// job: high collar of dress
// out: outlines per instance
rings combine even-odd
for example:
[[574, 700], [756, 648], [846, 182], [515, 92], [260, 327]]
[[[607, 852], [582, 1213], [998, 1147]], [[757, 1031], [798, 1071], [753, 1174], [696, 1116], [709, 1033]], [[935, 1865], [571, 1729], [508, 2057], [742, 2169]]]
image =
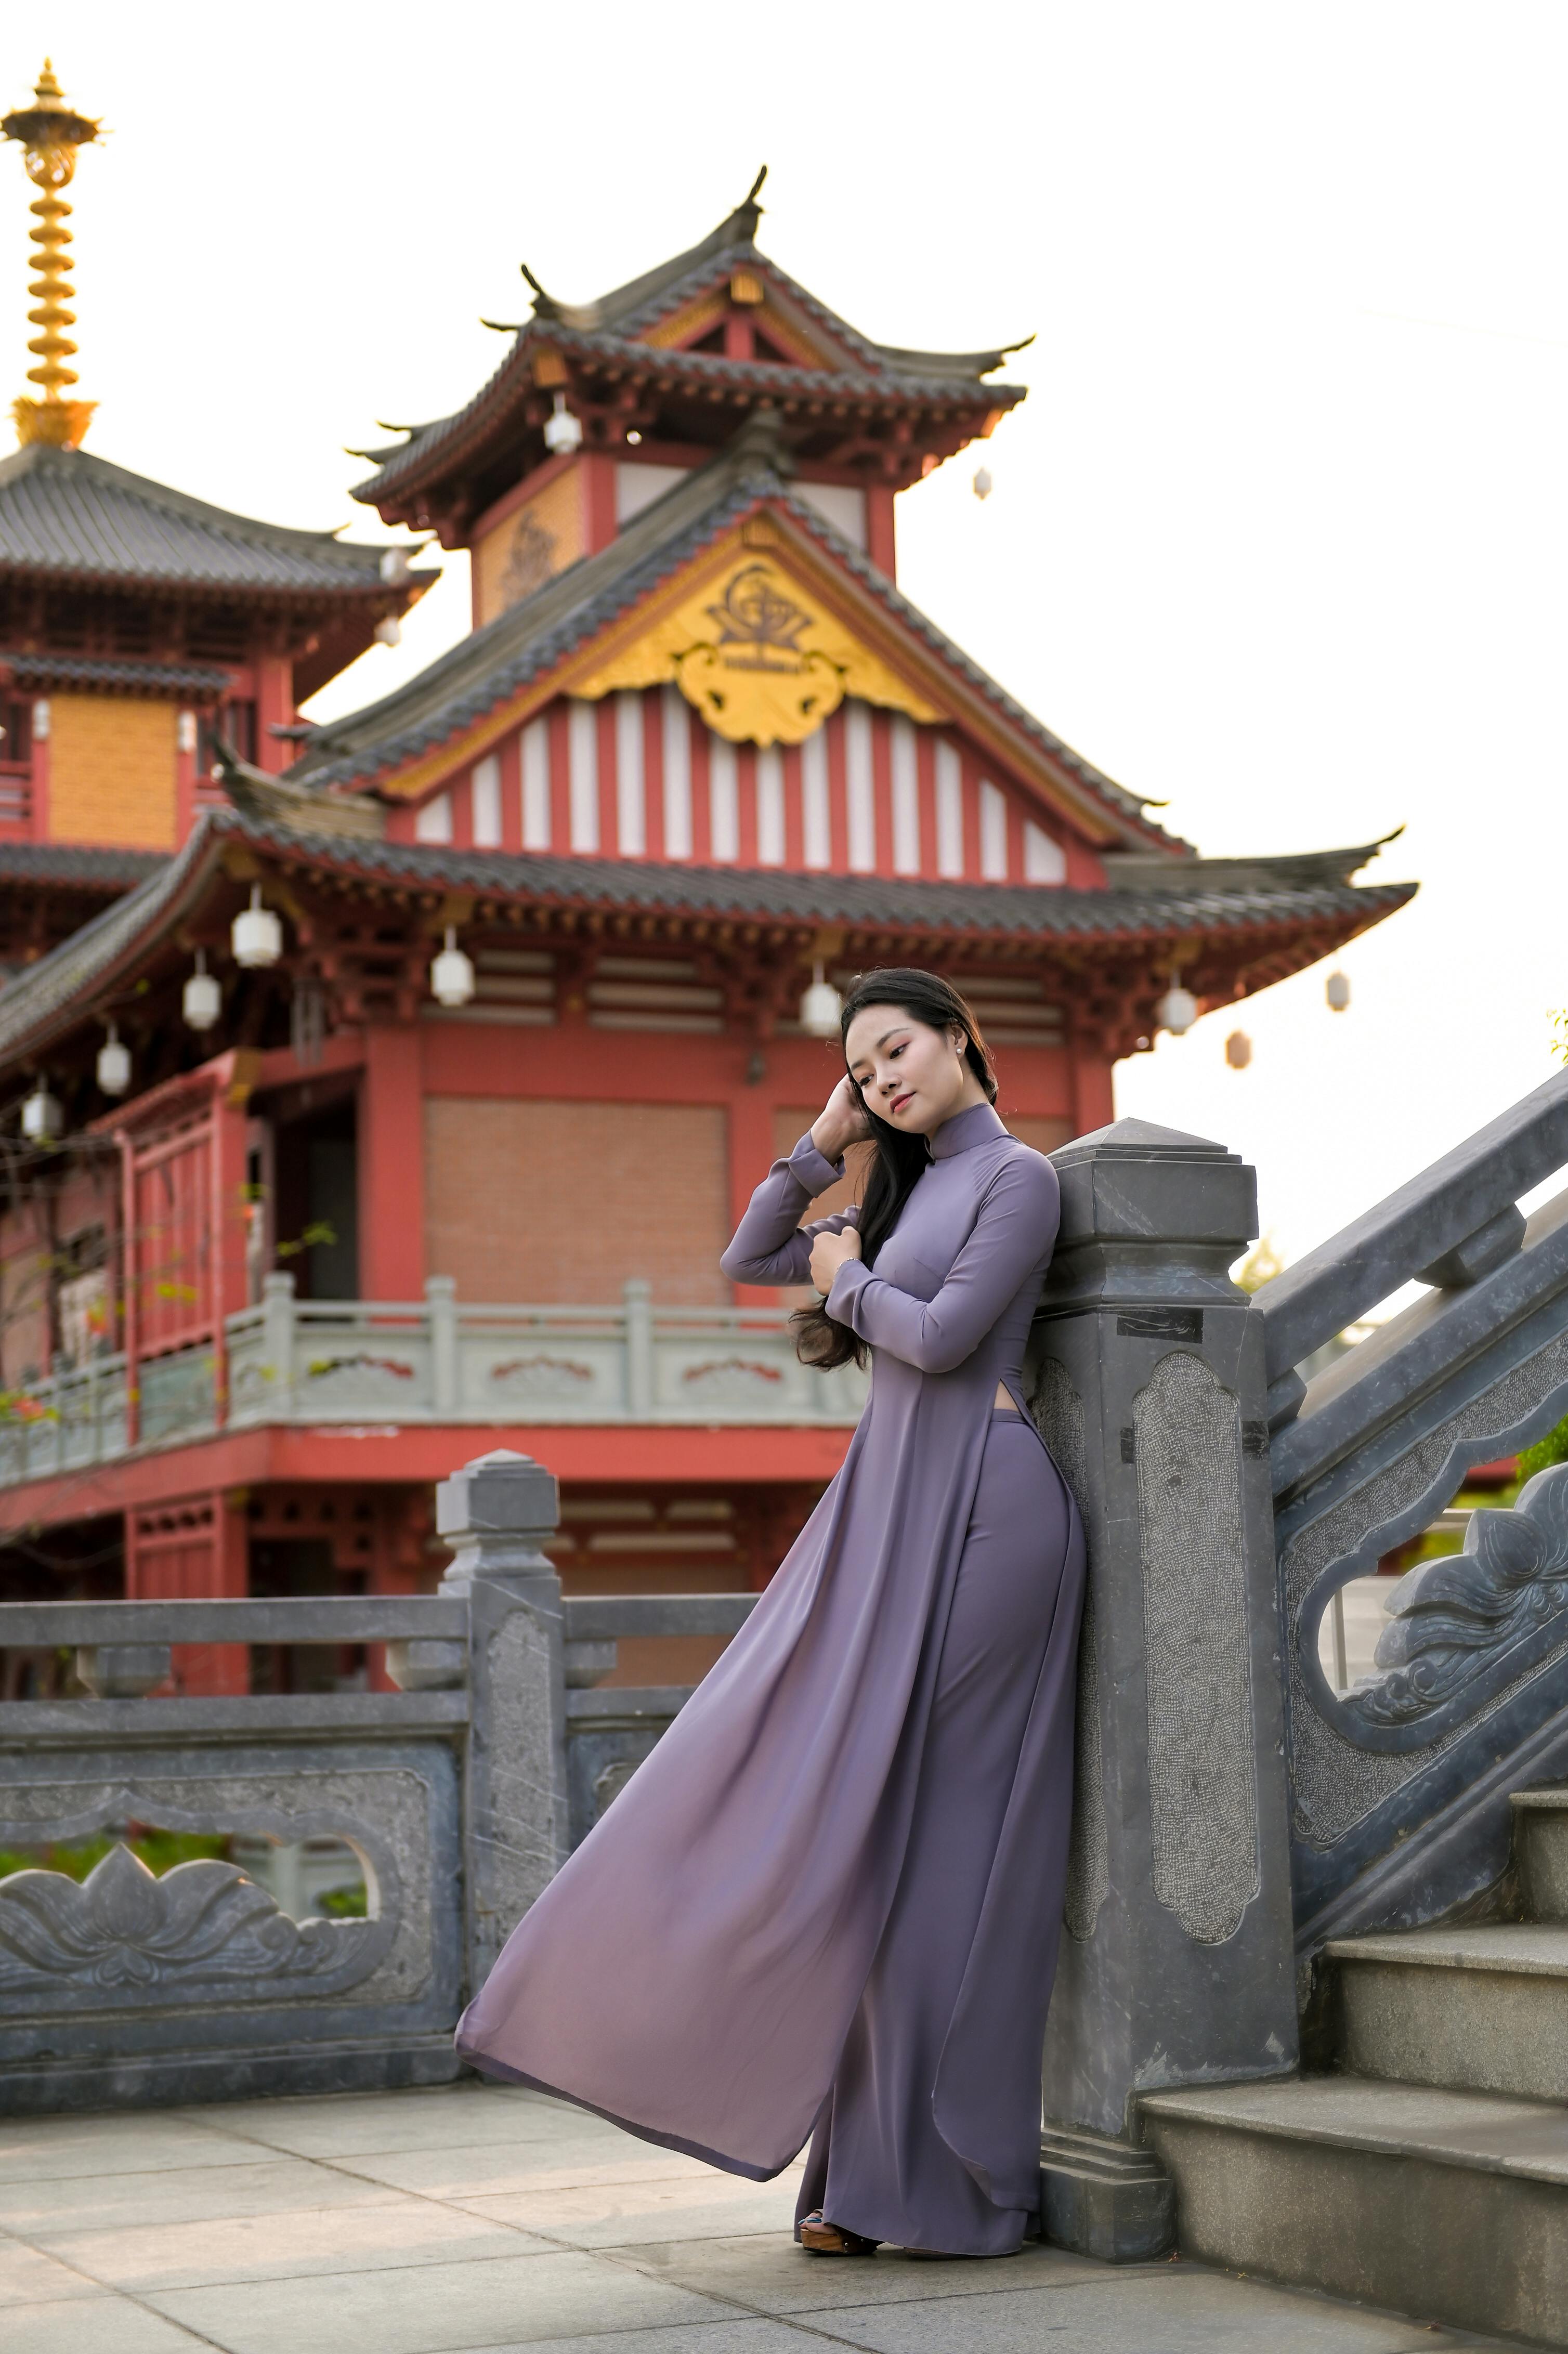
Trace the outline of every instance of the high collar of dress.
[[1007, 1133], [1004, 1125], [991, 1104], [981, 1103], [970, 1107], [951, 1118], [940, 1127], [929, 1140], [929, 1150], [932, 1160], [938, 1161], [962, 1153]]

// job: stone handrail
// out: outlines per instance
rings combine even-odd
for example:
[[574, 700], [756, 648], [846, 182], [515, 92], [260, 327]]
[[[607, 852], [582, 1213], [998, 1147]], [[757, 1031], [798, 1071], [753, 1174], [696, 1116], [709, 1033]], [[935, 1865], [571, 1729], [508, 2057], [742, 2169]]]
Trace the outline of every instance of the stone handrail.
[[1312, 1352], [1414, 1278], [1445, 1290], [1463, 1290], [1519, 1250], [1526, 1231], [1517, 1201], [1568, 1162], [1568, 1070], [1552, 1077], [1262, 1288], [1255, 1298], [1265, 1331], [1271, 1426], [1277, 1428], [1296, 1414], [1307, 1392], [1295, 1369]]

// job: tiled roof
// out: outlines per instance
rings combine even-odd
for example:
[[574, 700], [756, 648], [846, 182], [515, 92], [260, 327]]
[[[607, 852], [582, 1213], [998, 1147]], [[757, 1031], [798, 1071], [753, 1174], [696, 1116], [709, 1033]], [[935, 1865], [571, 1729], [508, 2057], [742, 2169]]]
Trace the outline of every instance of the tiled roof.
[[166, 853], [122, 847], [98, 847], [63, 843], [0, 842], [0, 886], [9, 884], [53, 883], [121, 893], [167, 868], [171, 862]]
[[[341, 543], [334, 535], [288, 529], [232, 514], [85, 453], [34, 442], [0, 462], [0, 573], [41, 574], [102, 585], [177, 583], [230, 591], [289, 593], [387, 592], [382, 558], [398, 551]], [[429, 571], [404, 578], [425, 585], [438, 576]]]
[[231, 673], [226, 665], [202, 663], [167, 663], [124, 659], [15, 652], [0, 648], [0, 666], [19, 688], [79, 684], [124, 693], [184, 694], [197, 697], [220, 695], [228, 686]]
[[[568, 305], [538, 290], [532, 318], [515, 324], [513, 348], [469, 403], [447, 417], [403, 429], [407, 441], [359, 453], [376, 461], [378, 472], [351, 493], [357, 501], [375, 505], [484, 429], [514, 387], [532, 392], [531, 355], [542, 346], [707, 386], [721, 385], [758, 398], [793, 393], [836, 400], [1012, 406], [1023, 397], [1022, 387], [982, 383], [1018, 345], [966, 354], [945, 354], [878, 345], [851, 326], [755, 247], [759, 206], [748, 199], [697, 245], [594, 302]], [[647, 342], [648, 330], [741, 266], [763, 277], [851, 362], [845, 368], [817, 369], [664, 348]]]
[[1146, 816], [1141, 801], [1098, 770], [1026, 710], [899, 592], [895, 584], [815, 510], [792, 493], [769, 429], [756, 417], [708, 464], [691, 472], [632, 520], [605, 549], [578, 562], [464, 640], [392, 695], [315, 733], [289, 775], [317, 788], [366, 786], [435, 749], [553, 668], [764, 499], [781, 504], [800, 526], [826, 546], [896, 620], [917, 637], [1084, 788], [1121, 831], [1127, 846], [1188, 848]]
[[[1400, 883], [1359, 889], [1347, 881], [1299, 879], [1289, 859], [1253, 862], [1258, 880], [1247, 888], [1227, 886], [1197, 858], [1175, 867], [1169, 888], [1095, 890], [919, 881], [501, 853], [309, 834], [218, 811], [205, 818], [177, 857], [0, 991], [0, 1055], [46, 1043], [78, 1017], [82, 1001], [125, 971], [198, 900], [228, 843], [238, 840], [284, 863], [407, 889], [459, 890], [495, 901], [639, 912], [655, 909], [701, 917], [791, 925], [822, 923], [930, 939], [988, 938], [1101, 946], [1159, 942], [1196, 933], [1266, 942], [1330, 926], [1345, 938], [1408, 901], [1417, 886]], [[1366, 853], [1334, 853], [1330, 863], [1343, 871]]]

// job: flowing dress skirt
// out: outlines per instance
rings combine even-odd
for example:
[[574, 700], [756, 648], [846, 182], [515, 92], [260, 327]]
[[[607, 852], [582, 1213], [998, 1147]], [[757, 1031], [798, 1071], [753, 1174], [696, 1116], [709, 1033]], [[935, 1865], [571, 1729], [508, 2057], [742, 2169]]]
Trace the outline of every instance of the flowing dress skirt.
[[1003, 2172], [1014, 2183], [1032, 2179], [1039, 2158], [1039, 2050], [1060, 1914], [1072, 1762], [1073, 1682], [1082, 1598], [1082, 1545], [1071, 1545], [1072, 1509], [1064, 1482], [1030, 1422], [993, 1411], [945, 1630], [907, 1847], [890, 1914], [811, 2143], [798, 2214], [821, 2209], [831, 2221], [871, 2238], [956, 2253], [993, 2254], [1015, 2249], [1033, 2224], [1030, 2211], [996, 2203], [939, 2126], [938, 2072], [969, 1969], [1011, 1806], [1034, 1810], [1034, 1836], [1024, 1834], [1013, 1861], [1036, 1884], [1014, 1887], [1016, 1937], [997, 1939], [985, 1984], [967, 1990], [997, 2026], [970, 2038], [964, 2058], [960, 2126], [947, 2120], [961, 2148], [1013, 2153]]

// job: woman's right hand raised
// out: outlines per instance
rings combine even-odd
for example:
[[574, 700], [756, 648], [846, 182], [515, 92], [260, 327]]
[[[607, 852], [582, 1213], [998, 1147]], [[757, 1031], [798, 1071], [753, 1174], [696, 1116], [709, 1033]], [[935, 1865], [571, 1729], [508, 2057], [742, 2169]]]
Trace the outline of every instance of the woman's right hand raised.
[[868, 1118], [858, 1088], [847, 1072], [832, 1091], [821, 1114], [813, 1124], [810, 1134], [817, 1150], [828, 1161], [836, 1161], [849, 1144], [865, 1140], [871, 1132]]

